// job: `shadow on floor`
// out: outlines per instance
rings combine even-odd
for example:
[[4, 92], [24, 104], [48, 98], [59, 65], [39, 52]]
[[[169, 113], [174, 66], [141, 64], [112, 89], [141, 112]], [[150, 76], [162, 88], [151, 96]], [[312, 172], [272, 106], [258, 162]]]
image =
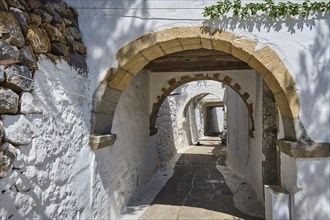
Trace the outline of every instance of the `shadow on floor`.
[[[232, 216], [231, 220], [236, 218], [251, 219], [262, 219], [247, 215], [238, 210], [234, 205], [232, 192], [226, 183], [223, 175], [217, 170], [216, 165], [226, 165], [226, 151], [221, 150], [226, 147], [222, 145], [215, 146], [211, 144], [208, 146], [196, 146], [182, 155], [176, 164], [173, 175], [158, 194], [152, 203], [150, 208], [146, 212], [140, 219], [149, 219], [156, 218], [156, 214], [158, 219], [189, 219], [187, 216], [193, 217], [192, 212], [198, 215], [203, 215], [202, 212], [196, 212], [196, 210], [186, 208], [189, 207], [198, 208], [202, 210], [207, 210], [227, 214]], [[205, 219], [206, 216], [195, 216], [195, 219]], [[182, 211], [182, 207], [185, 207], [185, 210], [186, 214]], [[163, 207], [157, 211], [155, 207]], [[160, 217], [161, 212], [164, 218]], [[246, 184], [244, 181], [240, 184]]]

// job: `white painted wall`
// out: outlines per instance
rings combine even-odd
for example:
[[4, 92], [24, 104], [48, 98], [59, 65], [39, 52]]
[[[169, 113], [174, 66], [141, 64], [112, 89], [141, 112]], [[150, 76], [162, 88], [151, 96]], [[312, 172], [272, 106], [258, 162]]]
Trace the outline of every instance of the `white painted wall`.
[[[39, 114], [14, 115], [3, 115], [3, 119], [7, 136], [15, 135], [25, 140], [26, 145], [18, 147], [18, 155], [14, 165], [15, 169], [7, 176], [0, 180], [1, 193], [0, 209], [1, 219], [7, 219], [10, 215], [12, 219], [32, 218], [39, 219], [98, 218], [107, 217], [108, 207], [104, 208], [101, 204], [95, 205], [92, 201], [93, 197], [101, 196], [102, 191], [91, 192], [95, 185], [91, 180], [93, 173], [93, 153], [88, 145], [88, 140], [90, 128], [90, 107], [91, 99], [87, 97], [89, 93], [89, 79], [79, 74], [65, 62], [60, 62], [56, 65], [43, 57], [38, 63], [38, 68], [34, 77], [34, 86], [32, 94], [34, 101], [32, 108], [39, 108]], [[97, 180], [101, 177], [95, 172], [93, 179]]]
[[292, 158], [281, 152], [281, 178], [283, 187], [291, 193], [291, 219], [329, 219], [330, 217], [330, 166], [330, 161], [328, 158], [298, 159]]
[[129, 85], [127, 89], [123, 92], [118, 104], [114, 119], [113, 128], [113, 132], [118, 135], [114, 145], [102, 151], [96, 153], [97, 160], [100, 164], [100, 167], [106, 167], [104, 175], [104, 180], [107, 185], [110, 198], [110, 203], [111, 219], [117, 219], [122, 209], [127, 203], [134, 192], [144, 187], [151, 177], [156, 171], [157, 154], [156, 149], [156, 141], [154, 136], [149, 137], [149, 114], [148, 110], [149, 102], [149, 77], [147, 73], [142, 71], [137, 76]]
[[224, 100], [227, 108], [227, 127], [228, 131], [227, 136], [227, 165], [235, 172], [246, 179], [254, 188], [260, 200], [263, 200], [262, 168], [262, 161], [264, 157], [262, 153], [262, 82], [259, 75], [251, 73], [249, 74], [251, 90], [253, 86], [254, 91], [250, 94], [250, 98], [253, 102], [254, 111], [253, 118], [254, 116], [255, 127], [254, 138], [249, 138], [249, 129], [251, 125], [249, 120], [248, 111], [245, 104], [235, 91], [227, 87]]
[[[256, 21], [251, 22], [234, 18], [222, 19], [217, 26], [238, 36], [259, 40], [258, 48], [268, 45], [280, 56], [290, 71], [297, 85], [301, 107], [300, 119], [305, 127], [308, 135], [312, 140], [320, 142], [330, 142], [330, 132], [319, 132], [317, 130], [330, 131], [330, 90], [329, 86], [330, 74], [328, 70], [330, 57], [328, 52], [330, 48], [329, 37], [330, 29], [326, 18], [313, 19], [308, 22], [304, 22], [299, 19], [288, 19], [284, 21], [272, 22], [268, 20]], [[87, 46], [88, 52], [88, 62], [91, 78], [91, 93], [93, 93], [109, 68], [116, 65], [115, 56], [116, 52], [125, 45], [137, 38], [150, 32], [165, 29], [169, 27], [190, 26], [201, 26], [204, 20], [202, 14], [203, 8], [216, 2], [200, 0], [192, 1], [186, 0], [180, 1], [132, 0], [114, 1], [104, 0], [97, 1], [89, 0], [66, 0], [66, 2], [78, 11], [80, 28], [82, 32], [84, 42]]]

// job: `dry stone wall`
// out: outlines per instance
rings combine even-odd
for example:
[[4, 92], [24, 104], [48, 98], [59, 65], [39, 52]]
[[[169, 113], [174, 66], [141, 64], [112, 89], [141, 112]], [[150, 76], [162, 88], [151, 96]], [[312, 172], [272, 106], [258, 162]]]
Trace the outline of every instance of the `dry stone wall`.
[[[70, 169], [68, 165], [72, 166], [75, 156], [80, 151], [77, 147], [82, 146], [80, 135], [71, 132], [83, 130], [87, 135], [88, 131], [83, 124], [85, 120], [81, 112], [82, 104], [78, 106], [70, 106], [71, 103], [81, 103], [81, 101], [62, 93], [53, 94], [58, 86], [63, 86], [63, 80], [70, 84], [72, 90], [80, 87], [82, 95], [86, 89], [84, 85], [75, 85], [74, 74], [81, 80], [86, 80], [87, 71], [86, 58], [86, 49], [82, 42], [77, 20], [77, 13], [62, 1], [22, 0], [0, 0], [0, 179], [1, 201], [0, 215], [2, 219], [33, 218], [38, 218], [42, 219], [54, 217], [71, 218], [77, 214], [65, 209], [67, 204], [72, 207], [77, 206], [76, 199], [70, 194], [74, 194], [73, 189], [69, 193], [59, 190], [68, 179]], [[77, 142], [74, 146], [69, 143], [66, 136], [72, 136], [68, 139]], [[64, 80], [60, 77], [66, 72], [68, 79]], [[63, 157], [67, 158], [66, 163], [59, 162]], [[68, 181], [67, 187], [72, 187], [72, 182]], [[70, 151], [66, 148], [71, 146]], [[51, 86], [54, 91], [50, 91]]]
[[[0, 115], [22, 115], [12, 118], [19, 119], [28, 114], [40, 114], [42, 111], [35, 102], [32, 94], [34, 74], [37, 68], [37, 62], [40, 57], [44, 55], [54, 62], [63, 59], [73, 66], [82, 74], [86, 74], [87, 70], [86, 59], [86, 49], [81, 40], [81, 36], [77, 22], [77, 14], [73, 9], [68, 7], [65, 3], [60, 1], [16, 0], [1, 0], [0, 3], [0, 107]], [[29, 143], [29, 138], [17, 135], [17, 131], [10, 131], [10, 127], [4, 131], [3, 124], [0, 120], [0, 137], [1, 144], [0, 153], [1, 157], [0, 172], [0, 177], [5, 177], [10, 173], [13, 165], [13, 160], [16, 156], [16, 148], [22, 145]]]

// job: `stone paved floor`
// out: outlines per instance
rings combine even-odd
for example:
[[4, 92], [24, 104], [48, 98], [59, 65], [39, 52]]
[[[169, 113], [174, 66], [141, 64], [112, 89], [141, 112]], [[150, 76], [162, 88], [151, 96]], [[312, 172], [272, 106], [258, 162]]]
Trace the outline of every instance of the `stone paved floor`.
[[[242, 212], [235, 207], [233, 197], [233, 193], [226, 183], [227, 179], [218, 171], [219, 165], [228, 175], [229, 169], [225, 166], [226, 154], [225, 146], [216, 145], [220, 142], [208, 140], [206, 141], [201, 141], [202, 146], [194, 146], [183, 154], [178, 161], [175, 167], [173, 175], [158, 194], [150, 206], [139, 219], [143, 220], [170, 219], [262, 219], [264, 206], [252, 196], [248, 196], [249, 201], [236, 200], [242, 203], [251, 203], [249, 208], [256, 209], [248, 212], [260, 216], [258, 217], [250, 216]], [[239, 178], [229, 178], [236, 186], [242, 184], [246, 188], [248, 184]]]

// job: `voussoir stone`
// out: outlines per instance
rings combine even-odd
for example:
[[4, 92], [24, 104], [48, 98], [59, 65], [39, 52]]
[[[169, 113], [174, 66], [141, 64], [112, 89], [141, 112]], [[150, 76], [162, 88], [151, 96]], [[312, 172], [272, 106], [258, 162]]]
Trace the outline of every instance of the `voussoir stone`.
[[20, 48], [24, 46], [25, 44], [25, 39], [22, 33], [22, 31], [19, 23], [15, 17], [11, 13], [7, 12], [0, 12], [0, 30], [1, 34], [6, 33], [6, 31], [9, 36], [9, 39], [11, 44]]
[[37, 53], [45, 53], [49, 51], [50, 51], [51, 45], [50, 47], [50, 42], [47, 35], [46, 31], [39, 28], [37, 26], [31, 25], [28, 30], [27, 37], [27, 39], [33, 49], [34, 52]]
[[5, 71], [6, 85], [10, 88], [17, 92], [24, 91], [30, 91], [32, 88], [33, 83], [32, 78], [32, 74], [28, 68], [26, 66], [13, 64], [6, 68]]
[[[13, 164], [15, 160], [17, 153], [16, 155], [16, 151], [15, 147], [8, 143], [4, 144], [5, 145], [0, 146], [0, 177], [4, 177], [8, 175], [11, 171], [13, 167]], [[10, 186], [9, 186], [4, 186], [0, 188], [11, 188], [9, 187], [16, 181], [12, 180], [14, 181], [8, 181]]]
[[13, 114], [17, 112], [18, 110], [18, 105], [19, 97], [16, 93], [9, 89], [0, 86], [0, 114]]
[[19, 50], [15, 47], [7, 43], [0, 40], [0, 61], [3, 60], [15, 59], [19, 59]]

